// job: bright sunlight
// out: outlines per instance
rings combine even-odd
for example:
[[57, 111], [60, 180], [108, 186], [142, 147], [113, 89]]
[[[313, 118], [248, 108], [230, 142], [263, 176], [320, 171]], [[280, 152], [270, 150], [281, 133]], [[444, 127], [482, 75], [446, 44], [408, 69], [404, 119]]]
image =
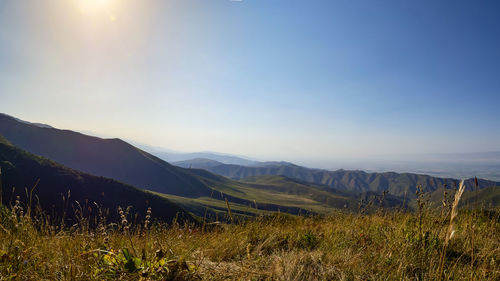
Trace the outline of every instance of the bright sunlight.
[[82, 14], [87, 14], [93, 16], [101, 17], [105, 17], [112, 21], [116, 21], [116, 16], [113, 12], [113, 5], [115, 1], [111, 0], [77, 0], [79, 9]]

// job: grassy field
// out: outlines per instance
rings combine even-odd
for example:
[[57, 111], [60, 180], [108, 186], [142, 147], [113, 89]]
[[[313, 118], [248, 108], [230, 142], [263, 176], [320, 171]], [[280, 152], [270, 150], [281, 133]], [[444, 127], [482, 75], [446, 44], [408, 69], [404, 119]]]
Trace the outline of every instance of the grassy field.
[[[200, 217], [204, 217], [206, 212], [210, 219], [214, 219], [227, 211], [227, 207], [224, 198], [228, 196], [234, 216], [253, 216], [263, 214], [269, 214], [280, 211], [287, 213], [306, 215], [311, 215], [315, 214], [328, 215], [339, 209], [346, 209], [352, 211], [358, 210], [360, 201], [360, 195], [343, 191], [339, 191], [324, 186], [320, 186], [280, 176], [263, 176], [237, 181], [223, 181], [213, 182], [208, 179], [204, 178], [205, 183], [215, 191], [212, 195], [196, 198], [189, 198], [168, 194], [154, 193], [158, 195], [165, 197]], [[369, 197], [366, 201], [373, 200], [378, 202], [376, 196], [380, 197], [380, 193]]]
[[[132, 215], [121, 210], [122, 222], [108, 223], [103, 218], [96, 219], [94, 228], [88, 227], [93, 223], [84, 218], [73, 226], [61, 227], [44, 225], [42, 217], [23, 213], [22, 203], [17, 203], [10, 209], [2, 208], [0, 232], [0, 280], [441, 280], [500, 280], [500, 210], [460, 211], [450, 224], [451, 205], [429, 210], [423, 202], [420, 209], [413, 213], [380, 210], [368, 215], [338, 211], [327, 216], [292, 216], [283, 214], [263, 215], [233, 224], [211, 223], [193, 225], [152, 223], [148, 216], [144, 225], [132, 225]], [[147, 215], [154, 217], [154, 210]]]
[[[224, 199], [228, 196], [231, 207], [234, 216], [246, 217], [264, 214], [271, 214], [278, 211], [295, 214], [306, 215], [330, 215], [340, 209], [355, 212], [366, 211], [371, 212], [375, 210], [381, 205], [386, 208], [397, 209], [405, 208], [411, 210], [417, 210], [417, 198], [395, 197], [387, 194], [371, 192], [363, 193], [356, 193], [349, 191], [334, 189], [280, 176], [261, 176], [248, 178], [238, 181], [223, 181], [213, 182], [205, 178], [205, 183], [214, 190], [211, 196], [206, 196], [195, 198], [189, 198], [169, 194], [155, 193], [157, 195], [165, 197], [197, 216], [201, 218], [205, 217], [209, 220], [216, 220], [227, 212], [227, 206]], [[488, 209], [500, 206], [500, 187], [494, 186], [476, 190], [465, 190], [459, 205], [465, 208]], [[450, 199], [454, 192], [454, 187], [448, 187], [444, 193], [443, 187], [431, 192], [425, 192], [422, 200], [426, 200], [429, 207], [440, 208], [445, 193]]]

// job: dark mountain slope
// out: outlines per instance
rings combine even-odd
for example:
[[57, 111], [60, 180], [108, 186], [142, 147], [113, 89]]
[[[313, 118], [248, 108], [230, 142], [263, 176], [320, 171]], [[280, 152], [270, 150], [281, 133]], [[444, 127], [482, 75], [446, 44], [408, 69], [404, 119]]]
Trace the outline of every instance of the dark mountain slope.
[[[71, 218], [73, 214], [72, 205], [76, 207], [76, 201], [81, 204], [89, 215], [97, 215], [97, 208], [94, 203], [95, 202], [104, 209], [109, 209], [108, 218], [114, 220], [118, 218], [117, 210], [118, 206], [124, 207], [133, 206], [132, 212], [138, 214], [138, 219], [144, 218], [144, 214], [148, 207], [152, 208], [154, 217], [166, 221], [170, 221], [178, 214], [180, 218], [191, 219], [193, 218], [179, 207], [168, 200], [154, 194], [140, 190], [134, 187], [111, 179], [89, 175], [63, 166], [45, 158], [31, 154], [13, 146], [0, 136], [0, 165], [1, 169], [3, 204], [11, 204], [16, 196], [20, 196], [26, 207], [28, 201], [25, 188], [31, 189], [39, 178], [40, 182], [33, 191], [34, 204], [39, 202], [43, 210], [55, 217], [61, 216], [64, 210], [67, 214], [67, 218]], [[63, 199], [63, 195], [66, 200], [66, 208]]]
[[[372, 192], [382, 192], [387, 189], [392, 195], [403, 197], [406, 193], [407, 198], [414, 198], [417, 185], [422, 185], [425, 191], [433, 191], [445, 185], [454, 186], [459, 180], [447, 178], [439, 178], [426, 175], [388, 172], [384, 173], [367, 173], [363, 171], [351, 171], [343, 170], [331, 171], [307, 168], [287, 163], [283, 164], [269, 165], [257, 167], [253, 166], [245, 166], [221, 164], [217, 166], [203, 167], [198, 167], [196, 162], [192, 162], [184, 161], [184, 165], [190, 165], [194, 168], [201, 168], [214, 173], [236, 180], [243, 179], [249, 177], [255, 177], [269, 175], [278, 175], [296, 179], [319, 185], [324, 185], [341, 190], [345, 190], [361, 192], [371, 191]], [[480, 179], [479, 186], [481, 188], [498, 185], [496, 182]], [[473, 180], [469, 178], [466, 182], [468, 190], [471, 190], [473, 186]]]
[[159, 192], [191, 197], [195, 197], [203, 195], [210, 194], [211, 190], [194, 176], [184, 169], [174, 166], [119, 139], [102, 139], [67, 130], [60, 130], [44, 126], [42, 127], [18, 120], [0, 113], [0, 134], [13, 144], [18, 147], [40, 156], [46, 157], [68, 167], [95, 175], [108, 177], [142, 188]]

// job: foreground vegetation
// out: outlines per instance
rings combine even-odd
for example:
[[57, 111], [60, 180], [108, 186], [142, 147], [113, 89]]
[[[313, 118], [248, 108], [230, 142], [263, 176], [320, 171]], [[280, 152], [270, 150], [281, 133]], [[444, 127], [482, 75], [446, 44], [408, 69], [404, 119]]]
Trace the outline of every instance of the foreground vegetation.
[[[419, 211], [412, 213], [379, 210], [372, 214], [357, 214], [340, 211], [330, 216], [301, 217], [278, 214], [263, 216], [233, 224], [207, 223], [197, 225], [173, 223], [169, 225], [151, 222], [152, 210], [148, 210], [144, 223], [131, 225], [130, 215], [123, 209], [118, 210], [121, 220], [118, 224], [108, 223], [101, 216], [92, 221], [82, 218], [74, 226], [58, 227], [44, 224], [44, 217], [27, 214], [21, 202], [15, 202], [11, 209], [2, 208], [0, 232], [0, 280], [440, 280], [500, 280], [500, 229], [499, 210], [481, 211], [461, 210], [449, 224], [452, 207], [448, 204], [439, 210], [427, 210], [423, 202]], [[95, 222], [96, 228], [90, 227]]]

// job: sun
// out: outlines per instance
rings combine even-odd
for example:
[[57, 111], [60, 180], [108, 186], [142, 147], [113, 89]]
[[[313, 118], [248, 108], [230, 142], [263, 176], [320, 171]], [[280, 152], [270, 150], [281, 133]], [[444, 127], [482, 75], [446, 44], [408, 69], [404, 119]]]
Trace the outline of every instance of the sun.
[[105, 11], [109, 9], [112, 1], [110, 0], [78, 0], [78, 2], [79, 8], [82, 13], [96, 13]]
[[116, 5], [115, 0], [76, 0], [80, 12], [90, 18], [94, 20], [101, 20], [103, 19], [111, 21], [109, 22], [114, 22], [117, 20], [116, 13]]

